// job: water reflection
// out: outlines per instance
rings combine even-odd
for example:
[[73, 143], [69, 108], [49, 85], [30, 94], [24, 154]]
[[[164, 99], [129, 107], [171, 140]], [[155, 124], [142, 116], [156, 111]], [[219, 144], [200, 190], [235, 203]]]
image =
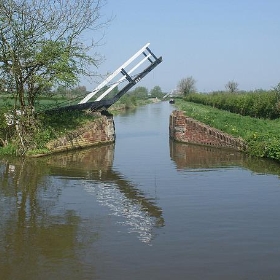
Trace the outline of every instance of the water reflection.
[[187, 169], [193, 170], [194, 169], [204, 169], [232, 167], [236, 166], [248, 169], [256, 173], [261, 174], [269, 174], [280, 175], [280, 164], [274, 161], [263, 159], [258, 159], [250, 157], [243, 153], [237, 151], [212, 147], [203, 146], [191, 144], [180, 143], [176, 142], [170, 140], [169, 144], [170, 148], [170, 157], [175, 163], [178, 170]]
[[112, 215], [124, 218], [122, 224], [128, 227], [128, 231], [132, 233], [137, 233], [138, 239], [145, 243], [150, 244], [154, 236], [153, 229], [164, 226], [164, 219], [162, 215], [162, 209], [158, 207], [152, 199], [146, 198], [144, 193], [137, 188], [130, 182], [123, 177], [120, 173], [111, 169], [113, 161], [114, 144], [91, 149], [90, 152], [87, 150], [76, 152], [69, 154], [61, 154], [60, 156], [52, 157], [48, 160], [51, 174], [55, 176], [61, 176], [78, 179], [82, 179], [85, 190], [89, 193], [95, 195], [98, 202], [110, 209]]
[[201, 168], [205, 169], [209, 168], [213, 168], [229, 166], [238, 166], [242, 165], [245, 155], [242, 153], [231, 150], [222, 149], [218, 149], [213, 147], [202, 146], [189, 144], [181, 143], [170, 141], [170, 155], [171, 159], [175, 162], [178, 169], [183, 169], [187, 168], [192, 169]]
[[[79, 243], [77, 239], [77, 234], [80, 221], [80, 217], [73, 211], [65, 211], [56, 215], [52, 214], [52, 210], [59, 198], [59, 189], [52, 187], [49, 183], [48, 177], [45, 176], [48, 172], [47, 166], [40, 161], [32, 160], [17, 160], [2, 161], [0, 171], [0, 213], [1, 217], [0, 226], [0, 279], [35, 279], [33, 275], [43, 275], [42, 279], [51, 279], [53, 275], [65, 276], [65, 278], [85, 277], [82, 272], [80, 263], [75, 255], [75, 250]], [[61, 275], [62, 269], [69, 266], [68, 259], [71, 263], [71, 269], [65, 269]], [[48, 266], [52, 267], [51, 271]]]
[[[92, 232], [92, 228], [99, 228], [88, 222], [83, 222], [84, 216], [74, 209], [67, 209], [61, 206], [61, 197], [64, 187], [59, 181], [67, 182], [67, 188], [73, 187], [78, 180], [85, 191], [94, 196], [99, 204], [108, 208], [111, 214], [119, 217], [118, 222], [124, 226], [127, 231], [136, 235], [141, 242], [150, 244], [154, 236], [153, 229], [164, 226], [164, 220], [161, 208], [156, 205], [154, 200], [146, 197], [145, 193], [141, 191], [119, 173], [112, 169], [114, 154], [114, 144], [37, 159], [4, 159], [0, 161], [0, 279], [32, 279], [31, 275], [45, 275], [46, 279], [51, 279], [53, 275], [59, 275], [66, 279], [84, 279], [86, 271], [77, 252], [88, 245], [86, 240], [91, 243], [98, 239], [101, 233], [97, 230]], [[22, 278], [17, 274], [27, 269], [26, 278]], [[18, 270], [11, 269], [16, 263], [20, 266]], [[64, 265], [70, 266], [71, 268], [63, 269]], [[82, 235], [83, 243], [79, 242]], [[48, 270], [51, 265], [52, 271]]]

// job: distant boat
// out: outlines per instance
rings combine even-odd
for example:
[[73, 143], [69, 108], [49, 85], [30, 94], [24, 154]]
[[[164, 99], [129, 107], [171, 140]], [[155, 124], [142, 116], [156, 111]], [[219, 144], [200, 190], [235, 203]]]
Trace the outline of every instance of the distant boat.
[[170, 99], [169, 102], [170, 104], [174, 104], [175, 102], [175, 100], [174, 99]]

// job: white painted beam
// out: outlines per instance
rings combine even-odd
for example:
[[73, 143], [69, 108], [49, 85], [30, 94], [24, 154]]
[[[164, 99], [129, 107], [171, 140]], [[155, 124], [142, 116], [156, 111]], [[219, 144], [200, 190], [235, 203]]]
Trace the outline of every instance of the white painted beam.
[[98, 86], [90, 93], [83, 99], [78, 103], [81, 104], [85, 103], [89, 100], [101, 89], [110, 81], [114, 78], [120, 73], [122, 69], [126, 67], [134, 60], [146, 50], [146, 48], [151, 44], [149, 43], [148, 43], [144, 46], [136, 53], [122, 65], [116, 70], [108, 77]]
[[[100, 101], [101, 100], [110, 92], [124, 80], [125, 80], [126, 77], [124, 76], [115, 83], [100, 96], [96, 99], [96, 101]], [[130, 74], [134, 71], [142, 64], [152, 55], [150, 54], [149, 54], [136, 65], [127, 73]]]

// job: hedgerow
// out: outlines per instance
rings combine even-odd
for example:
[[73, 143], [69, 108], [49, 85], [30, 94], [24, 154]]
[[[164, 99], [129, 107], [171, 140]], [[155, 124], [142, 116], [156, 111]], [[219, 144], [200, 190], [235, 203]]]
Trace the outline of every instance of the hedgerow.
[[259, 90], [247, 92], [235, 93], [219, 92], [215, 92], [208, 94], [193, 93], [185, 97], [186, 101], [202, 104], [214, 107], [219, 109], [226, 110], [230, 112], [253, 117], [258, 118], [262, 118], [275, 119], [280, 117], [280, 106], [279, 93], [276, 89], [268, 91]]

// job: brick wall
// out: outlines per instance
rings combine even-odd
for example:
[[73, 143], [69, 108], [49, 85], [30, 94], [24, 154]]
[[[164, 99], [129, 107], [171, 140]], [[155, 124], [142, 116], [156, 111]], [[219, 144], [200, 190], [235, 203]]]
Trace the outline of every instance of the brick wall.
[[170, 116], [169, 128], [169, 132], [170, 138], [180, 142], [198, 144], [218, 147], [225, 148], [229, 148], [237, 150], [245, 150], [246, 146], [243, 140], [224, 133], [219, 130], [206, 125], [198, 121], [188, 117], [184, 115], [184, 112], [175, 110]]
[[74, 131], [67, 132], [64, 136], [50, 142], [46, 145], [48, 149], [52, 152], [57, 152], [76, 149], [86, 147], [107, 143], [111, 143], [115, 141], [115, 130], [113, 116], [106, 116], [102, 115], [102, 116], [93, 119], [93, 121], [88, 123]]

